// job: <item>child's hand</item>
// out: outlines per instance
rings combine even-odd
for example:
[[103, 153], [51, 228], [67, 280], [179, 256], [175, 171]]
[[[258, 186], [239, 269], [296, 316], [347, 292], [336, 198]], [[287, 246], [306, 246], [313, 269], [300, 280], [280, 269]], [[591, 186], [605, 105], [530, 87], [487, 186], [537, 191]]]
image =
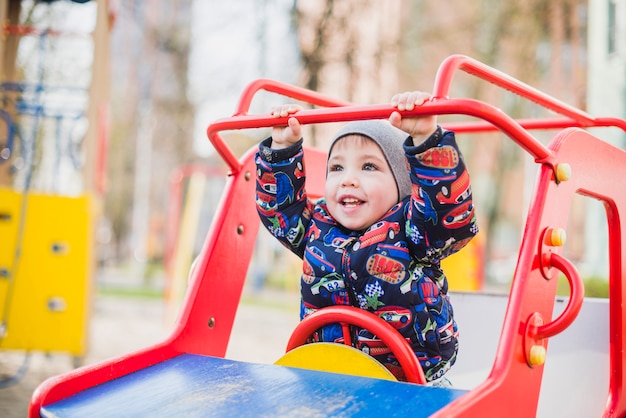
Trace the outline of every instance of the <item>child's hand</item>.
[[437, 115], [407, 117], [403, 118], [400, 112], [406, 110], [413, 110], [416, 106], [420, 106], [431, 98], [430, 94], [425, 92], [415, 91], [413, 92], [407, 92], [394, 95], [391, 100], [391, 105], [399, 110], [393, 112], [390, 116], [389, 121], [392, 125], [406, 132], [413, 137], [414, 143], [416, 146], [427, 139], [437, 128]]
[[[272, 130], [272, 143], [271, 148], [276, 149], [285, 148], [296, 143], [301, 137], [302, 130], [299, 121], [294, 117], [289, 117], [288, 122], [288, 126], [275, 126]], [[270, 114], [276, 118], [289, 116], [303, 109], [302, 106], [295, 104], [288, 104], [280, 106], [273, 107]]]

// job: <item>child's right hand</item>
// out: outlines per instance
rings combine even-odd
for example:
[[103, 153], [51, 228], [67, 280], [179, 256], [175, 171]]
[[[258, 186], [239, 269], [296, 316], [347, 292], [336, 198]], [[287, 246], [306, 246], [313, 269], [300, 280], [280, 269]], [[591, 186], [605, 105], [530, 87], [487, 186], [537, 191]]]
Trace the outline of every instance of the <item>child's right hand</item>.
[[[287, 126], [276, 126], [272, 128], [272, 149], [278, 149], [285, 148], [294, 144], [301, 138], [302, 130], [301, 125], [295, 117], [289, 117]], [[295, 104], [285, 104], [287, 105], [277, 106], [272, 108], [271, 113], [275, 118], [286, 117], [296, 113], [303, 109], [302, 106]]]
[[390, 116], [389, 121], [392, 125], [408, 133], [413, 139], [414, 144], [417, 145], [427, 139], [430, 135], [436, 131], [437, 127], [437, 116], [433, 115], [409, 117], [402, 117], [400, 112], [406, 110], [412, 110], [416, 107], [422, 105], [431, 99], [431, 94], [419, 91], [411, 91], [397, 94], [392, 97], [391, 104], [399, 111], [394, 111]]

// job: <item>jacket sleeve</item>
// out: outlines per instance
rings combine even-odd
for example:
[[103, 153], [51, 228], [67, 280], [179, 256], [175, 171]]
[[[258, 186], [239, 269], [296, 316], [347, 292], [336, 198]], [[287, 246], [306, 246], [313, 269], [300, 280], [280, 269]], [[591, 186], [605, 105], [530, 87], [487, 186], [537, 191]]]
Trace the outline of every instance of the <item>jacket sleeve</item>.
[[443, 131], [439, 126], [436, 132], [420, 145], [414, 147], [412, 137], [407, 138], [404, 145], [412, 183], [412, 191], [407, 212], [407, 233], [412, 252], [420, 261], [436, 265], [444, 258], [462, 249], [478, 231], [472, 198], [470, 179], [453, 132]]
[[303, 157], [302, 140], [287, 148], [276, 150], [270, 148], [271, 138], [268, 138], [260, 143], [260, 147], [254, 159], [257, 167], [256, 190], [256, 197], [257, 211], [264, 226], [284, 245], [300, 257], [303, 257], [305, 242], [304, 236], [311, 218], [312, 204], [308, 201], [305, 189], [305, 175]]

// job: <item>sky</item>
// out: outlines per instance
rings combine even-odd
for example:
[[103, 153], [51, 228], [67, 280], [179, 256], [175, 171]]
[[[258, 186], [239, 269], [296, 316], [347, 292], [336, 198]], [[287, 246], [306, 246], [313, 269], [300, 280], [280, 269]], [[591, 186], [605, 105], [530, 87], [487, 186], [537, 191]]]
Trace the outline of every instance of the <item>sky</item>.
[[[194, 148], [200, 156], [208, 156], [214, 151], [206, 136], [206, 129], [213, 120], [232, 115], [242, 91], [246, 85], [259, 78], [269, 78], [288, 83], [295, 83], [298, 67], [297, 39], [290, 25], [290, 10], [294, 0], [241, 0], [234, 2], [226, 2], [214, 0], [195, 0], [192, 7], [191, 40], [191, 53], [189, 65], [189, 95], [191, 102], [195, 104], [197, 109], [194, 130]], [[257, 112], [268, 110], [270, 105], [261, 98], [252, 103], [252, 111]]]

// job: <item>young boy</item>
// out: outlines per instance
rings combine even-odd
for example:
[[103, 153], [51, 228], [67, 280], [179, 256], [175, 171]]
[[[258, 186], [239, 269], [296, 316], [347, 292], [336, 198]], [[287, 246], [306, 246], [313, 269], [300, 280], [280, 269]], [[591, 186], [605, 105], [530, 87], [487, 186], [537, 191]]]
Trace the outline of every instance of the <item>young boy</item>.
[[[456, 361], [458, 331], [449, 299], [447, 279], [439, 265], [443, 258], [461, 249], [478, 231], [474, 214], [469, 177], [453, 133], [439, 128], [435, 116], [403, 117], [398, 111], [393, 112], [388, 121], [375, 120], [351, 122], [339, 130], [330, 145], [324, 198], [314, 202], [307, 199], [300, 124], [295, 113], [302, 108], [296, 105], [287, 105], [272, 109], [274, 117], [293, 116], [288, 119], [288, 126], [273, 128], [271, 137], [261, 143], [256, 158], [258, 178], [256, 192], [257, 207], [263, 224], [284, 245], [304, 260], [301, 281], [301, 319], [322, 307], [333, 305], [352, 305], [375, 313], [395, 327], [409, 342], [420, 362], [428, 382], [437, 382]], [[404, 374], [390, 351], [365, 330], [359, 330], [356, 346], [372, 355], [402, 381]], [[422, 91], [394, 95], [392, 105], [400, 111], [413, 109], [431, 97]], [[339, 341], [342, 336], [340, 327], [331, 325], [318, 332], [315, 338], [319, 341]]]

